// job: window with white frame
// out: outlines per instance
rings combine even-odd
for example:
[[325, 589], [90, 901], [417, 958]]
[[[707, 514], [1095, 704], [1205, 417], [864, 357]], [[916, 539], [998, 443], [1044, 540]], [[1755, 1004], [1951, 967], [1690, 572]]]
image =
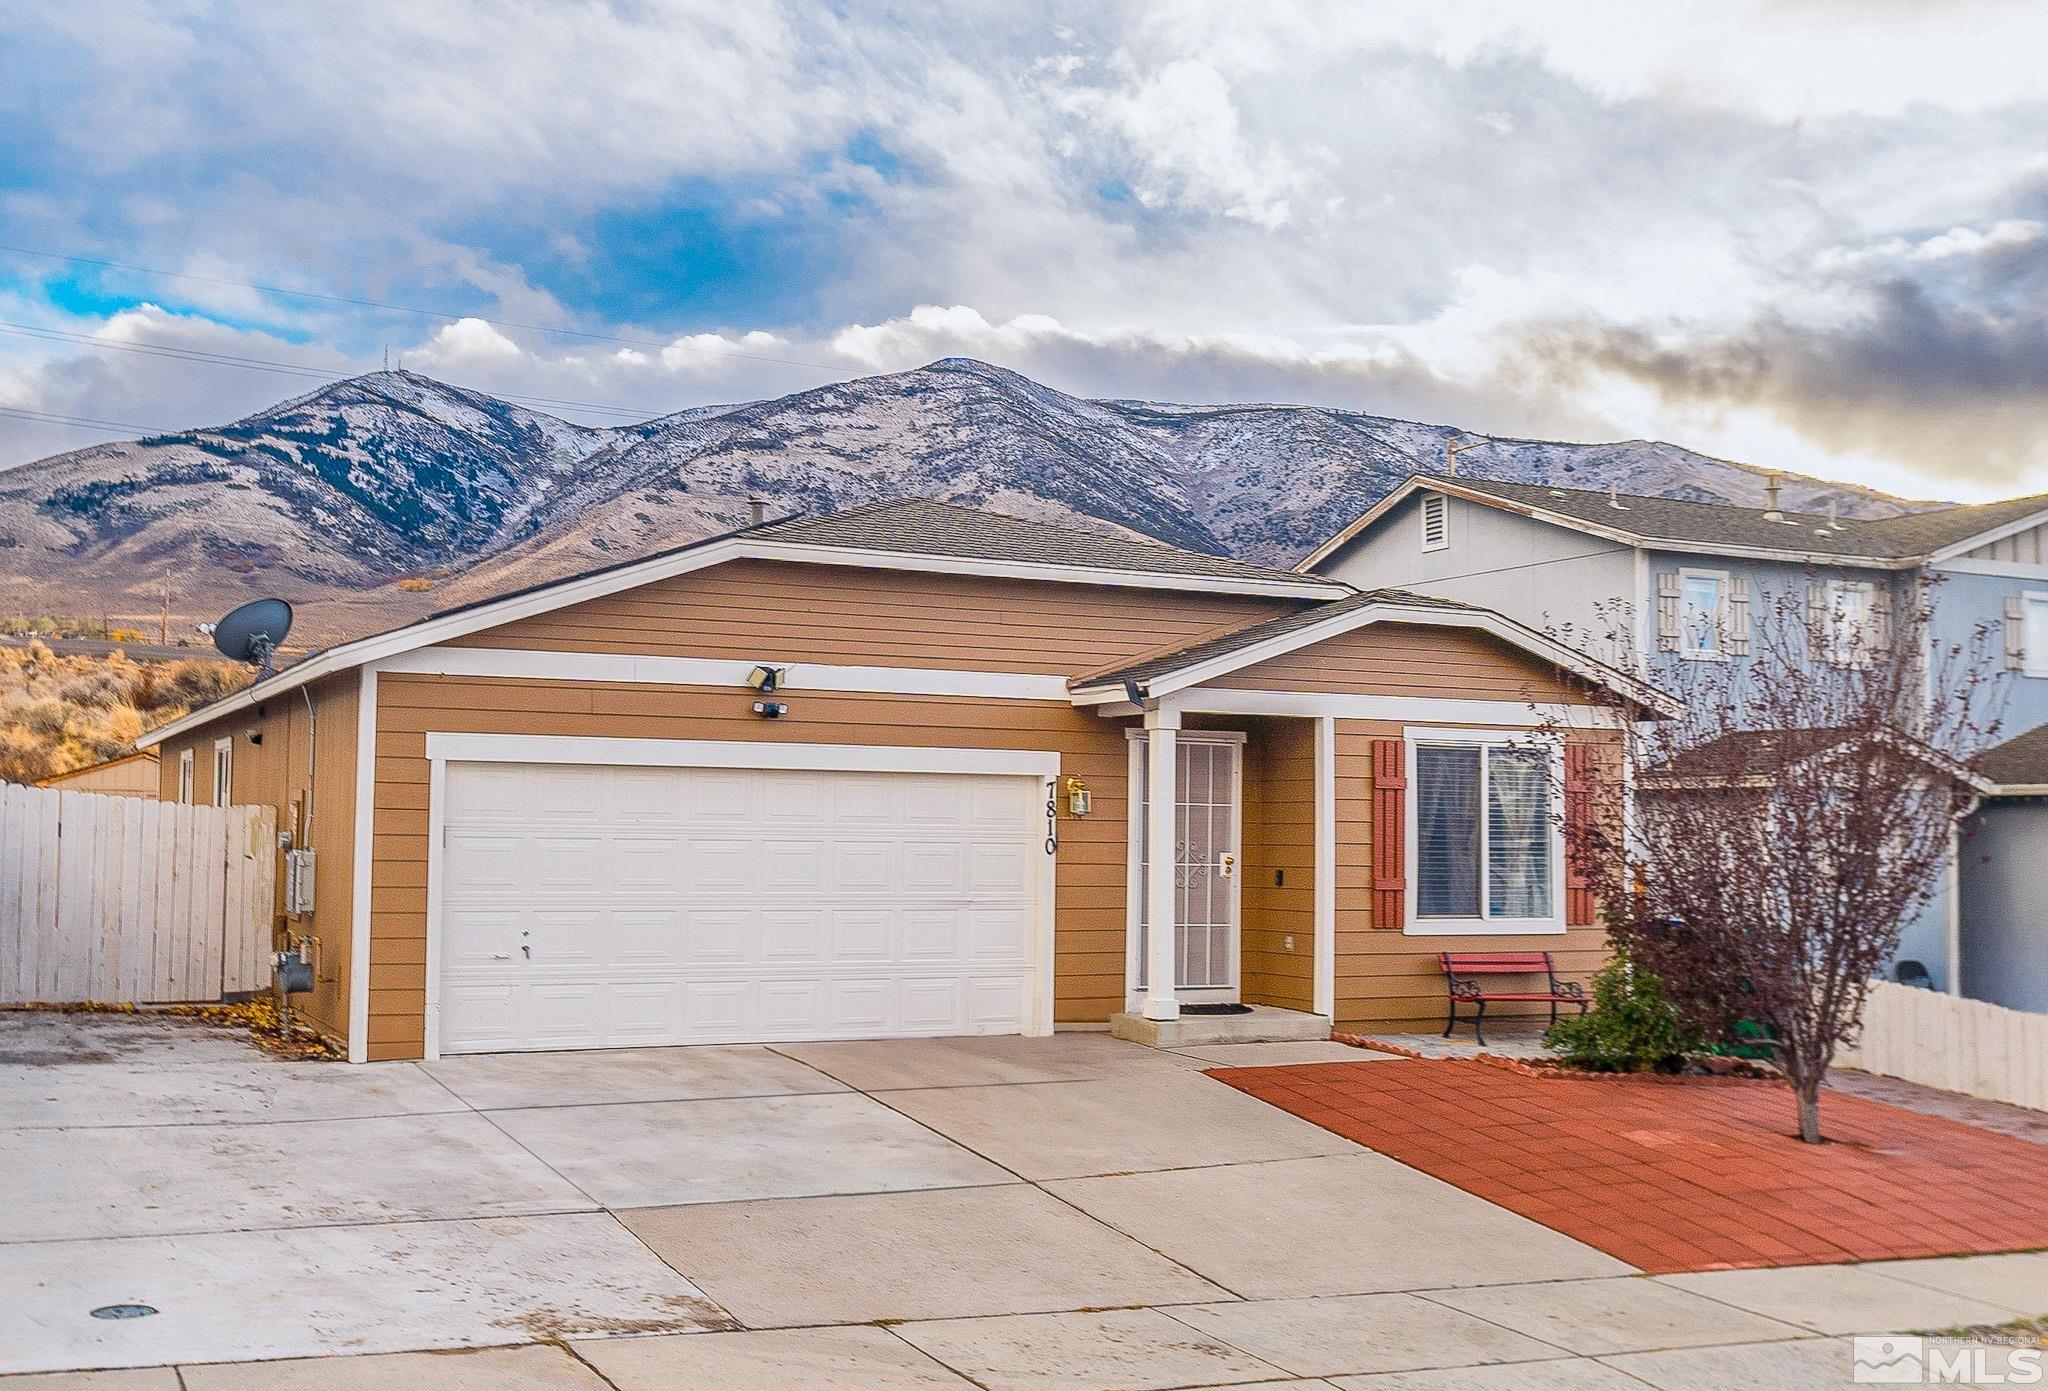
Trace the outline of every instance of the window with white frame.
[[1869, 581], [1831, 580], [1826, 587], [1828, 611], [1824, 618], [1829, 661], [1839, 664], [1869, 661], [1881, 645], [1877, 614], [1877, 592], [1875, 584]]
[[2029, 592], [2022, 596], [2023, 605], [2020, 637], [2021, 647], [2021, 669], [2028, 677], [2048, 677], [2048, 592]]
[[231, 738], [222, 738], [214, 744], [213, 769], [212, 806], [225, 807], [231, 805], [232, 783], [232, 756], [233, 744]]
[[193, 749], [187, 748], [180, 752], [178, 763], [177, 780], [177, 801], [182, 804], [191, 804], [194, 798], [195, 782], [195, 757]]
[[1426, 551], [1436, 551], [1448, 548], [1448, 498], [1441, 493], [1427, 493], [1422, 498], [1420, 508], [1421, 532], [1421, 550]]
[[1716, 658], [1724, 655], [1723, 636], [1728, 627], [1729, 578], [1726, 572], [1687, 569], [1680, 572], [1680, 629], [1679, 652], [1684, 656], [1694, 658]]
[[1536, 743], [1510, 736], [1451, 731], [1421, 731], [1410, 737], [1409, 821], [1411, 826], [1409, 880], [1413, 903], [1406, 930], [1419, 934], [1454, 932], [1563, 932], [1561, 828], [1553, 806], [1560, 753], [1553, 742]]

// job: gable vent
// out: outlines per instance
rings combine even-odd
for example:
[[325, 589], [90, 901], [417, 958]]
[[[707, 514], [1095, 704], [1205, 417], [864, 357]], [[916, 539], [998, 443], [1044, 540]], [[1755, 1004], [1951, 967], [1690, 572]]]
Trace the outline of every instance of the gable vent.
[[1421, 546], [1424, 551], [1445, 549], [1448, 545], [1448, 531], [1447, 498], [1442, 494], [1432, 493], [1424, 496], [1421, 503]]

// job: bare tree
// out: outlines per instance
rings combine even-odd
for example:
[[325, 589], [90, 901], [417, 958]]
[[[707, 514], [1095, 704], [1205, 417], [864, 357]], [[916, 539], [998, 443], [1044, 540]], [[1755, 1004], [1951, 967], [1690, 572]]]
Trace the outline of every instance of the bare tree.
[[[1714, 615], [1714, 632], [1683, 632], [1674, 645], [1669, 611], [1660, 616], [1661, 647], [1650, 678], [1684, 707], [1677, 717], [1636, 723], [1614, 697], [1588, 686], [1588, 696], [1612, 709], [1623, 732], [1603, 756], [1579, 763], [1579, 796], [1567, 789], [1565, 837], [1574, 877], [1595, 892], [1614, 937], [1709, 1036], [1732, 1042], [1740, 1025], [1771, 1050], [1796, 1094], [1800, 1139], [1821, 1142], [1819, 1094], [1837, 1047], [1855, 1036], [1870, 983], [1897, 953], [1903, 931], [1928, 903], [1952, 854], [1958, 827], [1984, 785], [1967, 763], [1995, 734], [1987, 628], [1965, 643], [1942, 643], [1931, 636], [1931, 587], [1922, 583], [1888, 596], [1882, 588], [1830, 585], [1811, 575], [1805, 584]], [[1561, 633], [1567, 640], [1626, 653], [1634, 616], [1619, 609], [1603, 615], [1604, 634]], [[1635, 789], [1634, 811], [1621, 795], [1585, 795], [1588, 780]]]

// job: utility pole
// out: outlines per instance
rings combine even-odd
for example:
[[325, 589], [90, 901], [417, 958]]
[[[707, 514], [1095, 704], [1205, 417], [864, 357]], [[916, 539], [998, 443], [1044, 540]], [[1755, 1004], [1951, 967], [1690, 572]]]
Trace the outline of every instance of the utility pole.
[[160, 581], [160, 623], [159, 646], [168, 646], [168, 628], [170, 604], [169, 588], [171, 575], [167, 566]]
[[1492, 440], [1485, 438], [1478, 438], [1461, 442], [1454, 435], [1446, 437], [1445, 446], [1447, 475], [1455, 477], [1457, 473], [1457, 458], [1461, 453], [1490, 444]]

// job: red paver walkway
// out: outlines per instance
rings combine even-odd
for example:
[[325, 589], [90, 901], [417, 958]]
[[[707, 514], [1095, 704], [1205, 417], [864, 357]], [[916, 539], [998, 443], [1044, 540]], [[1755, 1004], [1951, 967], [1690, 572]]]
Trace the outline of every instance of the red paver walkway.
[[1831, 1145], [1800, 1144], [1790, 1093], [1775, 1085], [1531, 1078], [1494, 1065], [1457, 1059], [1223, 1069], [1208, 1075], [1648, 1271], [1662, 1273], [2048, 1248], [2048, 1147], [1861, 1098], [1825, 1093], [1821, 1117]]

